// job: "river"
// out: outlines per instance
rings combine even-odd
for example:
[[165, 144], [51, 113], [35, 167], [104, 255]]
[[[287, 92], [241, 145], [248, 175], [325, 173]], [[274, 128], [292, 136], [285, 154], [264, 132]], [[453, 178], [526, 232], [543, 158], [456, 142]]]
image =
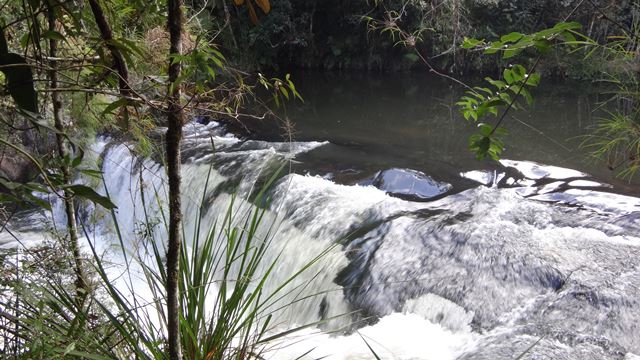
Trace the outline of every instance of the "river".
[[[615, 178], [604, 164], [589, 161], [579, 145], [597, 118], [598, 95], [575, 86], [551, 86], [534, 94], [536, 102], [532, 110], [516, 112], [505, 123], [510, 132], [502, 163], [476, 160], [466, 147], [474, 126], [463, 121], [453, 105], [459, 93], [441, 79], [419, 75], [360, 75], [293, 73], [306, 102], [287, 105], [287, 117], [296, 124], [292, 142], [273, 124], [249, 140], [232, 134], [217, 122], [187, 124], [184, 149], [185, 238], [190, 240], [211, 163], [215, 166], [205, 194], [208, 206], [201, 217], [205, 224], [213, 224], [227, 209], [233, 190], [243, 198], [250, 198], [255, 186], [282, 164], [285, 170], [269, 192], [267, 224], [278, 223], [268, 259], [280, 258], [269, 289], [273, 288], [321, 252], [337, 243], [317, 265], [298, 280], [312, 296], [277, 313], [282, 327], [293, 327], [327, 319], [321, 326], [305, 329], [273, 345], [265, 358], [293, 359], [304, 354], [304, 359], [372, 359], [368, 343], [382, 359], [513, 359], [523, 354], [530, 359], [633, 359], [640, 353], [640, 200], [636, 186]], [[124, 144], [111, 144], [103, 138], [93, 148], [102, 155], [107, 188], [118, 207], [117, 218], [132, 247], [137, 228], [144, 217], [140, 189], [156, 189], [163, 198], [164, 169], [152, 160], [133, 157]], [[13, 225], [17, 235], [33, 239], [42, 236], [31, 216]], [[97, 219], [95, 231], [107, 249], [109, 221]], [[159, 218], [157, 206], [146, 208]], [[300, 293], [283, 301], [300, 299]]]

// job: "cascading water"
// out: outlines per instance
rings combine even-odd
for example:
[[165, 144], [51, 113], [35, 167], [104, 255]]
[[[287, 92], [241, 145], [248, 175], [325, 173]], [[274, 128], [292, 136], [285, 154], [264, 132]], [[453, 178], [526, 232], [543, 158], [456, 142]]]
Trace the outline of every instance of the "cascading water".
[[[276, 359], [292, 359], [306, 353], [304, 358], [373, 359], [368, 343], [381, 358], [412, 359], [513, 359], [526, 352], [532, 358], [576, 359], [633, 358], [640, 350], [640, 198], [601, 192], [607, 188], [581, 172], [524, 162], [504, 161], [505, 172], [471, 171], [460, 175], [478, 185], [462, 190], [442, 185], [438, 201], [409, 197], [415, 183], [427, 186], [436, 181], [417, 172], [407, 172], [411, 186], [402, 185], [402, 196], [393, 198], [393, 180], [406, 175], [396, 170], [391, 178], [378, 174], [386, 182], [384, 191], [374, 187], [376, 179], [343, 186], [324, 177], [291, 173], [281, 177], [271, 190], [266, 223], [278, 225], [266, 262], [281, 256], [268, 286], [275, 287], [317, 255], [337, 243], [312, 271], [304, 273], [308, 293], [318, 294], [277, 313], [282, 327], [295, 327], [325, 319], [335, 319], [323, 325], [295, 333], [276, 344], [266, 357]], [[331, 144], [316, 142], [282, 143], [239, 139], [226, 134], [218, 124], [200, 125], [190, 123], [184, 143], [183, 187], [184, 191], [185, 239], [190, 239], [198, 216], [208, 226], [223, 216], [232, 198], [229, 192], [236, 190], [240, 198], [249, 198], [254, 186], [280, 166], [295, 161], [302, 154], [317, 151]], [[163, 167], [151, 160], [132, 157], [124, 144], [100, 145], [95, 148], [104, 152], [102, 166], [109, 195], [118, 206], [117, 218], [129, 252], [138, 248], [135, 235], [142, 222], [161, 217], [165, 194]], [[94, 231], [104, 234], [111, 224], [105, 218]], [[206, 183], [205, 212], [199, 212]], [[157, 239], [164, 238], [161, 226], [157, 227]], [[238, 207], [251, 206], [246, 201], [238, 201]], [[108, 236], [103, 235], [104, 248], [108, 247]], [[23, 229], [22, 236], [36, 233]]]

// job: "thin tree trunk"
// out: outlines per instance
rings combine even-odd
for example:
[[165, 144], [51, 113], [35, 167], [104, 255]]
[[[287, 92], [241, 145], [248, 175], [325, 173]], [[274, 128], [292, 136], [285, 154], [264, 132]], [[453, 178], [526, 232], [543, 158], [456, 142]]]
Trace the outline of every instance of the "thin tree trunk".
[[101, 34], [101, 36], [112, 56], [114, 63], [114, 67], [118, 73], [119, 77], [119, 85], [121, 91], [130, 92], [130, 88], [128, 82], [128, 68], [125, 60], [120, 51], [112, 42], [114, 38], [113, 33], [107, 21], [103, 10], [97, 0], [88, 0], [95, 20]]
[[225, 16], [225, 26], [228, 26], [234, 47], [235, 50], [238, 50], [238, 46], [233, 29], [233, 27], [231, 21], [231, 17], [229, 9], [227, 4], [227, 0], [223, 0], [222, 2], [223, 4], [223, 8]]
[[167, 260], [167, 282], [166, 286], [167, 296], [169, 359], [174, 360], [182, 360], [182, 353], [180, 335], [179, 316], [180, 312], [178, 283], [179, 273], [179, 259], [181, 243], [181, 235], [180, 228], [182, 217], [181, 207], [180, 188], [181, 177], [180, 172], [181, 165], [180, 144], [182, 136], [183, 112], [180, 101], [181, 93], [181, 85], [177, 82], [181, 72], [181, 61], [173, 61], [172, 55], [178, 55], [182, 53], [182, 42], [181, 42], [183, 26], [182, 0], [167, 0], [168, 10], [168, 27], [170, 38], [169, 71], [168, 118], [168, 129], [166, 135], [167, 172], [169, 183], [169, 228]]
[[[103, 40], [106, 46], [113, 58], [113, 65], [118, 75], [120, 96], [121, 95], [126, 98], [130, 97], [133, 94], [129, 83], [129, 76], [127, 64], [120, 50], [113, 43], [114, 38], [113, 33], [102, 8], [97, 0], [88, 0], [91, 10]], [[128, 119], [128, 113], [125, 112], [121, 128], [128, 130], [129, 126]]]
[[[68, 236], [74, 262], [74, 269], [76, 277], [76, 287], [78, 304], [82, 304], [88, 293], [88, 286], [79, 247], [78, 236], [73, 198], [73, 194], [65, 189], [64, 194], [64, 199], [65, 211], [67, 219], [67, 226]], [[65, 130], [62, 117], [62, 103], [59, 92], [52, 91], [51, 96], [53, 111], [54, 125], [57, 131], [56, 138], [59, 159], [67, 158], [69, 154], [67, 150], [64, 137], [61, 135]], [[53, 61], [50, 65], [49, 78], [50, 76], [50, 87], [54, 90], [58, 88], [58, 77], [57, 62]], [[48, 19], [49, 31], [56, 31], [55, 5], [49, 2], [48, 7]], [[62, 165], [60, 169], [62, 174], [62, 179], [64, 184], [71, 184], [70, 168], [66, 165]], [[53, 58], [57, 57], [57, 40], [51, 38], [49, 41], [49, 56]]]

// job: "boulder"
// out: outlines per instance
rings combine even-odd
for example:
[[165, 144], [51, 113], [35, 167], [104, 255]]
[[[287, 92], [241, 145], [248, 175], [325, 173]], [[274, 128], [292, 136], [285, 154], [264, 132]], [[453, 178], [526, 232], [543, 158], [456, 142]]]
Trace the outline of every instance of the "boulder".
[[447, 183], [437, 181], [430, 177], [419, 171], [408, 169], [394, 168], [378, 172], [374, 177], [371, 183], [374, 186], [392, 195], [404, 198], [408, 198], [414, 200], [423, 200], [432, 199], [444, 194], [451, 190], [452, 186]]

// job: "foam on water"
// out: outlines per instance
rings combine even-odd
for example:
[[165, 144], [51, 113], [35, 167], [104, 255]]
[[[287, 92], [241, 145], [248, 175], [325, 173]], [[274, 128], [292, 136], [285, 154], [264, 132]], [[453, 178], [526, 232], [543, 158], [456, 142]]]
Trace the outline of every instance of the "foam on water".
[[525, 177], [535, 180], [545, 178], [559, 179], [578, 178], [588, 177], [589, 175], [585, 173], [571, 169], [564, 168], [555, 166], [543, 165], [528, 161], [517, 161], [505, 159], [501, 159], [499, 162], [506, 167], [512, 167], [520, 171]]
[[268, 354], [269, 359], [298, 359], [359, 360], [368, 360], [374, 357], [369, 345], [381, 359], [413, 359], [436, 360], [456, 359], [464, 353], [473, 349], [478, 335], [468, 332], [453, 332], [431, 322], [416, 314], [410, 313], [393, 313], [382, 318], [377, 324], [361, 328], [358, 332], [347, 336], [332, 336], [327, 334], [310, 331], [304, 331], [288, 338], [283, 342], [272, 345], [273, 349]]
[[[414, 202], [397, 199], [372, 186], [340, 185], [325, 178], [292, 174], [281, 177], [269, 193], [271, 201], [257, 236], [273, 235], [261, 274], [273, 260], [279, 259], [264, 292], [272, 291], [325, 249], [328, 253], [302, 277], [289, 284], [282, 302], [272, 305], [278, 326], [269, 333], [328, 319], [334, 319], [267, 345], [266, 359], [291, 359], [304, 354], [307, 359], [369, 359], [373, 357], [363, 337], [381, 358], [414, 359], [513, 359], [537, 341], [533, 356], [551, 356], [558, 359], [624, 357], [631, 359], [640, 351], [640, 313], [640, 236], [640, 199], [572, 187], [594, 187], [586, 173], [521, 161], [503, 160], [503, 165], [516, 168], [526, 179], [516, 179], [505, 173], [472, 171], [460, 175], [489, 186], [480, 186], [430, 202]], [[218, 124], [188, 126], [184, 143], [183, 190], [185, 245], [190, 247], [196, 221], [205, 229], [221, 220], [232, 201], [236, 212], [244, 215], [254, 208], [247, 200], [255, 185], [280, 166], [327, 143], [275, 143], [242, 140], [225, 133]], [[144, 252], [145, 244], [139, 239], [140, 224], [150, 217], [160, 219], [160, 209], [166, 211], [165, 171], [156, 161], [134, 157], [125, 144], [106, 145], [105, 140], [95, 148], [104, 150], [103, 169], [109, 194], [118, 207], [116, 213], [129, 254]], [[87, 209], [85, 220], [96, 223], [93, 233], [105, 252], [116, 240], [106, 231], [112, 227], [106, 213]], [[150, 296], [139, 274], [135, 273], [121, 285], [142, 298]], [[17, 234], [34, 244], [39, 234], [30, 228]], [[162, 226], [156, 226], [153, 238], [163, 240], [166, 236]], [[295, 305], [279, 309], [285, 302]], [[227, 193], [236, 190], [237, 199]], [[114, 278], [121, 274], [114, 268]]]

